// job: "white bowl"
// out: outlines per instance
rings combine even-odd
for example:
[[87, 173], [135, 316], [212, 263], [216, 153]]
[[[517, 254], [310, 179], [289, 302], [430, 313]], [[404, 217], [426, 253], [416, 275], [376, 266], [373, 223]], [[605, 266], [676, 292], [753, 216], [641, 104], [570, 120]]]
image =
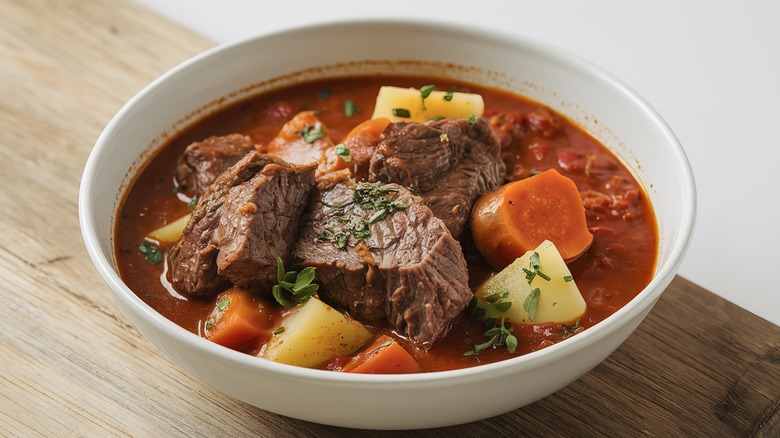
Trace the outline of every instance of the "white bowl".
[[[559, 390], [592, 369], [620, 345], [643, 320], [674, 276], [690, 241], [695, 213], [695, 190], [691, 169], [679, 142], [654, 110], [623, 83], [582, 59], [540, 43], [480, 30], [421, 22], [363, 21], [320, 25], [290, 30], [212, 49], [170, 70], [131, 99], [105, 128], [87, 162], [80, 189], [79, 208], [81, 228], [90, 257], [119, 304], [138, 330], [175, 362], [201, 380], [245, 402], [275, 413], [315, 422], [348, 427], [387, 429], [426, 428], [469, 422], [512, 411]], [[514, 91], [541, 102], [568, 116], [613, 150], [629, 166], [650, 195], [659, 224], [660, 256], [654, 279], [634, 300], [598, 325], [551, 347], [514, 359], [463, 370], [407, 375], [358, 375], [301, 368], [266, 361], [219, 346], [185, 330], [163, 317], [137, 297], [117, 275], [112, 248], [113, 225], [119, 202], [135, 172], [167, 137], [212, 111], [247, 96], [277, 86], [322, 76], [383, 72], [418, 73], [452, 77]]]

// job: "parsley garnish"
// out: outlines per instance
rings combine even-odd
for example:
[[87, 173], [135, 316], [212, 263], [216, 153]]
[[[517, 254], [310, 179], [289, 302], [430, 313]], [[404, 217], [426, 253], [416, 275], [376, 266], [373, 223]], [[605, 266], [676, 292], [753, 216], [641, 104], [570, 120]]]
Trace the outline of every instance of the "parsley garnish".
[[448, 102], [452, 100], [453, 98], [453, 91], [447, 91], [443, 97], [443, 100]]
[[473, 125], [476, 121], [476, 115], [472, 113], [472, 114], [469, 115], [468, 119], [468, 123], [469, 125]]
[[358, 109], [356, 105], [353, 100], [347, 98], [344, 102], [344, 112], [346, 117], [351, 117], [357, 113]]
[[404, 108], [393, 108], [392, 110], [392, 114], [397, 117], [404, 118], [410, 118], [411, 114], [409, 110]]
[[167, 192], [168, 195], [174, 195], [179, 192], [183, 190], [182, 189], [180, 186], [172, 186]]
[[351, 151], [343, 144], [339, 144], [335, 146], [335, 151], [336, 155], [340, 157], [343, 161], [347, 162], [351, 162], [352, 160]]
[[205, 328], [206, 330], [210, 330], [213, 326], [213, 322], [209, 320], [205, 324]]
[[313, 126], [309, 126], [296, 132], [301, 135], [307, 143], [313, 143], [317, 140], [325, 136], [326, 134], [322, 127], [322, 123], [318, 122]]
[[573, 281], [573, 276], [571, 275], [567, 275], [563, 277], [563, 278], [565, 282], [569, 282]]
[[285, 331], [285, 327], [283, 326], [279, 326], [279, 327], [275, 329], [272, 333], [275, 335], [279, 334]]
[[152, 294], [145, 294], [146, 297], [150, 299], [156, 299], [156, 296]]
[[305, 303], [318, 290], [319, 285], [311, 282], [315, 279], [315, 267], [307, 267], [298, 273], [295, 271], [286, 271], [282, 259], [277, 256], [277, 284], [272, 287], [272, 294], [278, 303], [286, 308], [290, 308]]
[[230, 299], [229, 298], [225, 298], [218, 302], [217, 308], [219, 311], [223, 311], [227, 309], [230, 303]]
[[161, 249], [155, 245], [148, 242], [144, 242], [140, 244], [139, 243], [138, 248], [141, 253], [145, 255], [145, 259], [154, 265], [161, 263], [163, 255], [163, 253]]

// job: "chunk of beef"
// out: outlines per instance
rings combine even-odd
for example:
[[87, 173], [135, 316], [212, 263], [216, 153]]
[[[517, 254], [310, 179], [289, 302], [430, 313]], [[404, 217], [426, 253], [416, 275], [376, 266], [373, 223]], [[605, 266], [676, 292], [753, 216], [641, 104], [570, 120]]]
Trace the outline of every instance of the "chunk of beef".
[[254, 149], [253, 143], [249, 137], [241, 134], [232, 134], [224, 136], [214, 136], [201, 141], [190, 144], [179, 158], [176, 169], [177, 183], [186, 190], [194, 192], [197, 196], [202, 196], [219, 175], [237, 162], [248, 153]]
[[276, 256], [289, 262], [296, 231], [314, 183], [315, 165], [300, 166], [290, 164], [275, 156], [251, 152], [219, 176], [201, 198], [184, 230], [182, 239], [173, 246], [168, 254], [170, 280], [177, 291], [193, 296], [212, 295], [233, 284], [249, 288], [268, 289], [276, 276]]
[[329, 190], [316, 193], [304, 218], [293, 258], [299, 265], [316, 267], [316, 278], [323, 285], [319, 292], [329, 301], [348, 308], [352, 316], [367, 322], [386, 321], [400, 333], [425, 348], [445, 334], [451, 320], [461, 313], [473, 295], [468, 285], [468, 272], [459, 242], [455, 240], [445, 226], [419, 198], [397, 184], [386, 185], [362, 183], [355, 186], [341, 183]]
[[455, 238], [459, 238], [467, 223], [473, 204], [481, 194], [499, 187], [503, 179], [505, 168], [499, 154], [499, 140], [484, 120], [478, 119], [472, 123], [465, 119], [447, 119], [423, 124], [415, 123], [392, 123], [385, 129], [382, 140], [370, 163], [369, 180], [400, 184], [419, 194], [437, 217], [442, 220]]

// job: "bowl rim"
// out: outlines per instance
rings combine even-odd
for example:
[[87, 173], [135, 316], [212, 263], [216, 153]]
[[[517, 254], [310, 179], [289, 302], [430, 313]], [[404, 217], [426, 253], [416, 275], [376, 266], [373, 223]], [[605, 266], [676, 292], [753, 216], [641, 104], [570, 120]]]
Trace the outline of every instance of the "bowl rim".
[[[513, 372], [518, 368], [544, 365], [576, 351], [586, 348], [611, 333], [607, 326], [624, 326], [652, 305], [659, 298], [681, 264], [692, 237], [696, 213], [696, 191], [691, 165], [679, 141], [657, 111], [642, 97], [622, 81], [602, 68], [576, 54], [531, 37], [504, 33], [485, 28], [420, 19], [349, 19], [329, 21], [292, 27], [214, 46], [182, 62], [151, 81], [122, 106], [102, 131], [88, 157], [80, 184], [78, 203], [79, 222], [87, 252], [98, 272], [116, 299], [129, 308], [157, 330], [194, 349], [240, 366], [290, 377], [340, 385], [355, 385], [376, 384], [385, 389], [405, 387], [407, 383], [419, 388], [421, 384], [443, 385], [455, 379], [469, 378], [476, 379]], [[356, 26], [385, 26], [419, 30], [424, 27], [427, 32], [452, 34], [464, 38], [498, 42], [531, 50], [576, 70], [584, 70], [599, 76], [618, 92], [628, 98], [651, 119], [677, 157], [683, 183], [681, 189], [683, 202], [678, 235], [669, 249], [667, 261], [658, 267], [652, 280], [637, 296], [604, 320], [576, 335], [546, 348], [506, 360], [462, 369], [398, 375], [367, 375], [335, 372], [288, 365], [262, 359], [226, 348], [205, 339], [177, 325], [149, 306], [124, 284], [109, 259], [101, 250], [91, 201], [93, 197], [95, 175], [100, 158], [109, 152], [109, 139], [131, 109], [162, 84], [190, 69], [197, 67], [210, 57], [267, 39], [291, 37], [298, 33], [317, 31]]]

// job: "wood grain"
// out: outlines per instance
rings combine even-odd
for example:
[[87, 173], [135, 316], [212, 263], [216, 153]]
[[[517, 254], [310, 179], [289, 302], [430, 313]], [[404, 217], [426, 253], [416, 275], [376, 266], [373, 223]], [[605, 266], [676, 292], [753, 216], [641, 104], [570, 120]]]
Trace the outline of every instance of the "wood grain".
[[[780, 436], [780, 329], [681, 278], [676, 279], [645, 322], [614, 355], [569, 387], [531, 406], [489, 420], [430, 431], [370, 432], [318, 425], [275, 415], [236, 401], [200, 383], [162, 356], [128, 324], [89, 262], [78, 229], [77, 196], [81, 173], [92, 144], [111, 117], [132, 94], [165, 70], [213, 44], [127, 0], [52, 1], [0, 0], [0, 230], [0, 294], [3, 311], [0, 320], [0, 436], [321, 436], [325, 437], [390, 436]], [[522, 382], [507, 385], [522, 391]]]

